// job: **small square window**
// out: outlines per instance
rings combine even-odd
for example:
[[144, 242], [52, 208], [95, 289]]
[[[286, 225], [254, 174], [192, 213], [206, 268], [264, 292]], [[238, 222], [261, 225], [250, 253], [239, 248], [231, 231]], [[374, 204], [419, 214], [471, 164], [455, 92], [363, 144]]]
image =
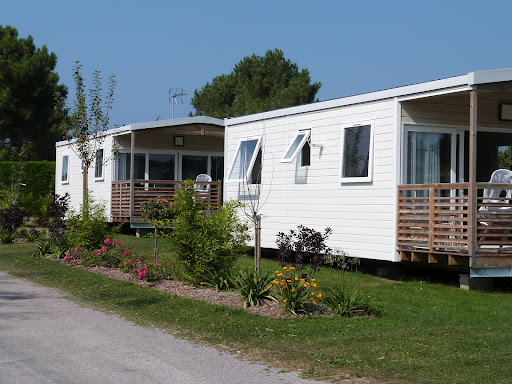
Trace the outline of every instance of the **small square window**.
[[366, 123], [364, 124], [347, 126], [342, 129], [341, 164], [341, 182], [371, 182], [373, 174], [373, 123]]

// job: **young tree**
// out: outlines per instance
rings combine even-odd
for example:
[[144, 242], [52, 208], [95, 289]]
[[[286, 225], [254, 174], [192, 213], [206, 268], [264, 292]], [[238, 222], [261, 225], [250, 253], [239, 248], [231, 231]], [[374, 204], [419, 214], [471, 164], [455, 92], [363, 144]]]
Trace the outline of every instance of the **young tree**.
[[105, 137], [105, 132], [108, 128], [109, 122], [109, 113], [112, 108], [113, 99], [116, 83], [114, 74], [109, 77], [108, 88], [104, 99], [103, 94], [101, 72], [96, 69], [93, 73], [93, 79], [92, 86], [89, 91], [89, 98], [86, 94], [86, 88], [82, 71], [82, 65], [77, 61], [74, 67], [74, 78], [76, 91], [74, 105], [69, 116], [65, 119], [62, 125], [62, 129], [70, 143], [73, 150], [82, 161], [83, 169], [83, 208], [87, 213], [88, 201], [88, 170], [96, 158], [97, 151], [104, 141]]
[[230, 74], [215, 77], [211, 83], [207, 83], [201, 90], [195, 90], [191, 103], [196, 110], [196, 115], [205, 115], [220, 118], [239, 116], [281, 108], [305, 104], [313, 102], [321, 85], [320, 81], [312, 84], [307, 68], [299, 71], [297, 64], [285, 58], [281, 50], [275, 49], [274, 51], [268, 50], [264, 56], [253, 55], [242, 59]]
[[[67, 93], [67, 87], [59, 83], [59, 76], [54, 71], [58, 57], [53, 52], [49, 52], [45, 45], [41, 48], [36, 48], [32, 37], [19, 38], [17, 30], [10, 26], [0, 26], [0, 148], [4, 148], [7, 153], [13, 147], [19, 152], [23, 146], [30, 146], [29, 160], [35, 160], [44, 159], [53, 160], [55, 155], [54, 146], [56, 141], [62, 139], [62, 135], [58, 128], [62, 119], [66, 114], [66, 110], [62, 109]], [[55, 97], [59, 103], [55, 107]]]

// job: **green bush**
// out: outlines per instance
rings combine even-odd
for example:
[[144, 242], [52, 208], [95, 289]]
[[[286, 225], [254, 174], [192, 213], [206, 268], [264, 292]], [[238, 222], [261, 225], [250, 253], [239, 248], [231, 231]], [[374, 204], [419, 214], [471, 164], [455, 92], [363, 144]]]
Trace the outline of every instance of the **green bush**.
[[207, 271], [204, 280], [201, 284], [212, 287], [217, 291], [224, 291], [229, 290], [235, 287], [235, 280], [233, 267], [232, 263], [216, 270]]
[[364, 295], [363, 293], [354, 287], [349, 287], [344, 284], [339, 284], [333, 289], [329, 289], [329, 293], [320, 298], [321, 302], [331, 308], [334, 312], [340, 316], [351, 317], [359, 315], [369, 315], [372, 311], [369, 302], [369, 297]]
[[177, 192], [173, 208], [175, 215], [172, 224], [174, 228], [170, 238], [177, 256], [176, 264], [178, 277], [195, 284], [203, 281], [208, 272], [221, 269], [228, 265], [233, 265], [241, 253], [248, 238], [246, 225], [239, 220], [235, 209], [241, 205], [238, 201], [226, 202], [217, 213], [204, 213], [202, 200], [196, 199], [192, 181], [187, 181], [181, 190]]
[[100, 246], [108, 234], [109, 227], [105, 213], [104, 205], [96, 203], [91, 199], [90, 200], [87, 207], [81, 207], [79, 212], [70, 214], [67, 223], [68, 230], [67, 237], [69, 246], [73, 248], [80, 247], [88, 250], [92, 250]]

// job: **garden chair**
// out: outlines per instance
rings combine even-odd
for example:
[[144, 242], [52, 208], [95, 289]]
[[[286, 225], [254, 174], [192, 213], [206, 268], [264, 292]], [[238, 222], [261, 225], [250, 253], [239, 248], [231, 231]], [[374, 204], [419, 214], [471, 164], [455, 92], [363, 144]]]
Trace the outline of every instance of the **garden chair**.
[[204, 199], [208, 198], [211, 186], [210, 182], [212, 182], [212, 178], [207, 174], [199, 174], [196, 178], [196, 183], [194, 183], [194, 190], [195, 188], [197, 198], [201, 198]]

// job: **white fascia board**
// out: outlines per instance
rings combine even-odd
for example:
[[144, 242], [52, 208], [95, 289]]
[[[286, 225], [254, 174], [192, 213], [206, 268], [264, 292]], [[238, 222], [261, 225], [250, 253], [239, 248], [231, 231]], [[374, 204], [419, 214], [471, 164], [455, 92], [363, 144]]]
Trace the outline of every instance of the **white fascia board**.
[[140, 130], [153, 128], [166, 127], [179, 126], [197, 124], [204, 124], [215, 125], [219, 126], [224, 127], [224, 120], [219, 119], [206, 116], [197, 116], [193, 117], [183, 118], [155, 121], [138, 123], [131, 123], [131, 131]]
[[[125, 132], [129, 133], [130, 131], [130, 125], [126, 126], [124, 126], [110, 129], [104, 132], [106, 137], [110, 136], [114, 136], [122, 134]], [[60, 147], [67, 146], [74, 143], [76, 139], [73, 139], [69, 140], [65, 140], [56, 142], [55, 147]]]
[[509, 81], [512, 81], [512, 68], [503, 69], [493, 70], [484, 71], [472, 72], [468, 74], [468, 85], [474, 85], [490, 83]]
[[226, 119], [225, 125], [229, 126], [291, 115], [299, 114], [340, 107], [377, 101], [404, 97], [408, 95], [413, 95], [443, 90], [448, 90], [452, 88], [468, 87], [468, 75], [463, 75], [446, 79], [438, 80], [379, 91], [314, 103], [271, 111], [233, 118]]

